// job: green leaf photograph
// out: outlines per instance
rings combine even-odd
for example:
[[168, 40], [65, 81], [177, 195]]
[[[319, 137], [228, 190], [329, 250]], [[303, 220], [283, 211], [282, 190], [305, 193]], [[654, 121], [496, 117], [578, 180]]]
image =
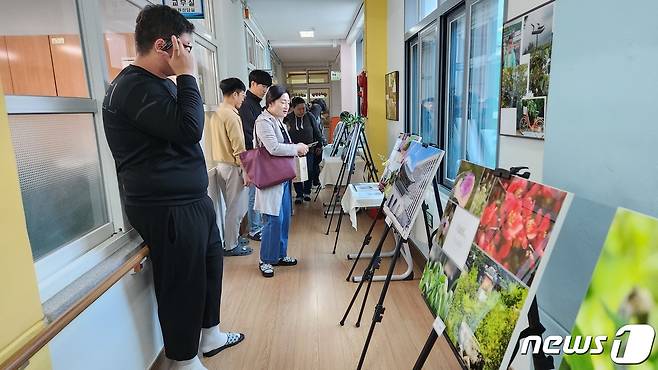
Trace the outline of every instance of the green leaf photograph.
[[[626, 324], [648, 324], [658, 329], [658, 262], [658, 219], [624, 209], [618, 209], [594, 270], [586, 296], [579, 309], [572, 335], [593, 336], [606, 335], [610, 339], [604, 343], [604, 353], [600, 355], [583, 356], [573, 355], [564, 356], [560, 370], [579, 370], [585, 368], [584, 363], [588, 363], [587, 368], [598, 370], [615, 370], [621, 368], [611, 361], [612, 342], [618, 329]], [[658, 370], [658, 350], [655, 345], [647, 361], [631, 368], [639, 370]]]

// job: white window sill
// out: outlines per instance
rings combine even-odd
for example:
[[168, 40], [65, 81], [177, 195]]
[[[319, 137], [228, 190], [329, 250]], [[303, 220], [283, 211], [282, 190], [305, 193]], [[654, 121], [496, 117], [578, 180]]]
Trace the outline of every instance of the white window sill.
[[[41, 291], [43, 297], [45, 292], [49, 296], [44, 300], [43, 305], [44, 314], [49, 321], [54, 320], [85, 295], [94, 289], [106, 278], [116, 270], [135, 253], [139, 251], [143, 242], [136, 232], [132, 230], [107, 242], [83, 256], [63, 272], [62, 276], [55, 276], [56, 280], [49, 285], [46, 290]], [[103, 260], [98, 261], [99, 257]]]
[[138, 245], [142, 242], [141, 238], [135, 230], [131, 229], [130, 231], [114, 235], [109, 238], [62, 268], [45, 278], [39, 281], [39, 289], [41, 302], [44, 303], [52, 298], [84, 275], [92, 271], [120, 249], [128, 245]]

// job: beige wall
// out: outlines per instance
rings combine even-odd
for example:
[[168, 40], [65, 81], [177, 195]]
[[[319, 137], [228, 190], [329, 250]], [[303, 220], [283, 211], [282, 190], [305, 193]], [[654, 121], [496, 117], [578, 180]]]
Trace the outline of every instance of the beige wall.
[[[4, 93], [0, 90], [0, 247], [0, 324], [0, 362], [4, 361], [22, 345], [33, 337], [44, 324], [44, 317], [39, 299], [36, 277], [26, 226], [15, 158], [13, 152], [4, 97]], [[30, 361], [29, 369], [50, 369], [50, 359], [46, 349]]]

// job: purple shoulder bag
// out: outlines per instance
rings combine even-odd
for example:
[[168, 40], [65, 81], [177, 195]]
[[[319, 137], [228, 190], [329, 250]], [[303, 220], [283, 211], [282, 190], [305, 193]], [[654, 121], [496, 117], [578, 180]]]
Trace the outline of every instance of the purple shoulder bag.
[[[275, 156], [270, 154], [264, 146], [259, 147], [240, 153], [241, 162], [253, 184], [259, 189], [265, 189], [291, 180], [296, 177], [296, 171], [294, 157], [288, 156]], [[254, 136], [256, 136], [254, 128]]]

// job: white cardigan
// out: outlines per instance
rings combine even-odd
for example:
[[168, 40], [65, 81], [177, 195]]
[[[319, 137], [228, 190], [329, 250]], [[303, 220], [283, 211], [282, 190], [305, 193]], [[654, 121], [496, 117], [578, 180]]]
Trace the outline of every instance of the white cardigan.
[[[282, 126], [289, 138], [287, 129], [281, 120], [278, 119], [266, 110], [264, 110], [255, 121], [253, 145], [254, 143], [254, 149], [263, 145], [272, 156], [297, 156], [297, 151], [296, 144], [288, 144], [284, 143], [284, 137], [279, 126]], [[262, 213], [275, 216], [279, 216], [281, 206], [283, 197], [284, 184], [279, 184], [268, 188], [262, 189], [256, 189], [254, 209]]]

